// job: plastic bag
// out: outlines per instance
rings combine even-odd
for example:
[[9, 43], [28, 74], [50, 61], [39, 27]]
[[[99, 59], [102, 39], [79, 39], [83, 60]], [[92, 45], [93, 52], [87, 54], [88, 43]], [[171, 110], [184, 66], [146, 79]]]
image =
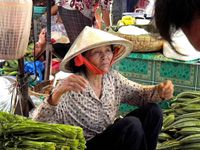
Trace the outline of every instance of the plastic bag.
[[[39, 79], [40, 83], [43, 79], [43, 76], [44, 66], [43, 62], [39, 61], [35, 61], [36, 68], [34, 66], [34, 62], [25, 62], [25, 65], [24, 70], [26, 73], [35, 74], [35, 72], [37, 73], [39, 77]], [[36, 71], [34, 70], [36, 69]]]
[[12, 110], [13, 103], [12, 102], [12, 98], [14, 101], [14, 99], [17, 95], [16, 96], [17, 91], [15, 86], [16, 80], [14, 78], [8, 77], [0, 77], [0, 92], [1, 90], [0, 95], [0, 111], [9, 112]]

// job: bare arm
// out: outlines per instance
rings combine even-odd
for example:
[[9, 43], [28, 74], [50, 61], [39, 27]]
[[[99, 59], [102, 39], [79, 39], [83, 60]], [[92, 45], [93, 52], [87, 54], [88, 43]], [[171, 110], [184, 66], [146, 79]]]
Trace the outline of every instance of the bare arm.
[[74, 75], [74, 74], [60, 81], [61, 82], [57, 85], [50, 98], [47, 100], [49, 104], [54, 106], [58, 105], [59, 101], [60, 101], [60, 97], [65, 93], [69, 91], [74, 91], [76, 92], [83, 91], [86, 87], [88, 83], [88, 81], [81, 76], [77, 75]]
[[56, 15], [58, 11], [58, 7], [59, 6], [55, 5], [51, 7], [51, 15]]
[[110, 11], [105, 9], [106, 10], [102, 9], [102, 16], [103, 20], [108, 28], [109, 25], [110, 27]]

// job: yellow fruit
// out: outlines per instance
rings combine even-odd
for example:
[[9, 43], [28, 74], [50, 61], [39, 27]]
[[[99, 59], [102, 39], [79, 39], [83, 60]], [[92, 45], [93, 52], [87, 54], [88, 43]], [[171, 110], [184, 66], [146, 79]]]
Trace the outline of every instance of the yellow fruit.
[[124, 16], [123, 15], [122, 20], [125, 25], [134, 25], [136, 20], [135, 19], [134, 17], [130, 16]]
[[123, 26], [125, 25], [123, 21], [121, 20], [120, 19], [117, 23], [117, 25], [118, 27]]

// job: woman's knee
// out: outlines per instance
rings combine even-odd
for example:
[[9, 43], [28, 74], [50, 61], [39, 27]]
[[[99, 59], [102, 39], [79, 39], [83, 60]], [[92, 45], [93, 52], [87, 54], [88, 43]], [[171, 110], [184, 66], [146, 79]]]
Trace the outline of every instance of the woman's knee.
[[125, 133], [130, 135], [132, 134], [134, 136], [140, 138], [138, 137], [143, 137], [144, 135], [144, 133], [141, 121], [136, 117], [130, 116], [123, 118], [122, 120], [125, 125], [123, 129]]
[[148, 105], [149, 111], [153, 116], [159, 119], [162, 119], [163, 117], [162, 109], [161, 109], [159, 105], [155, 103], [152, 103]]

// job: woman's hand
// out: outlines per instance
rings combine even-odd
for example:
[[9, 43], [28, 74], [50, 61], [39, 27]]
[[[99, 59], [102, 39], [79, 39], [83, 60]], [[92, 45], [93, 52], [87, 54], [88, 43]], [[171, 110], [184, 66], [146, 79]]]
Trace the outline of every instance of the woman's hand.
[[167, 80], [161, 83], [157, 86], [158, 93], [161, 99], [166, 100], [171, 99], [173, 96], [174, 90], [174, 86], [171, 80]]
[[60, 80], [53, 93], [51, 98], [48, 102], [52, 105], [57, 105], [59, 103], [60, 99], [61, 96], [65, 93], [71, 91], [80, 92], [84, 90], [87, 86], [88, 85], [88, 81], [86, 79], [81, 76], [72, 74], [68, 77], [64, 79]]

